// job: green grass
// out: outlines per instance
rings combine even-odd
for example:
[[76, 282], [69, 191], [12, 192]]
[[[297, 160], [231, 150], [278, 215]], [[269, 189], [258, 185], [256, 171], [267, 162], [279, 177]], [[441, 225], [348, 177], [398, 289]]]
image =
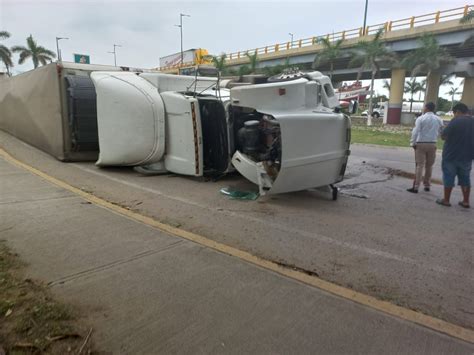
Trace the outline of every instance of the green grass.
[[[407, 129], [394, 131], [392, 130], [385, 130], [379, 127], [374, 128], [359, 126], [352, 126], [352, 143], [370, 144], [386, 146], [406, 147], [410, 147], [410, 143], [411, 131]], [[438, 149], [442, 149], [443, 145], [443, 141], [439, 140], [437, 145]]]

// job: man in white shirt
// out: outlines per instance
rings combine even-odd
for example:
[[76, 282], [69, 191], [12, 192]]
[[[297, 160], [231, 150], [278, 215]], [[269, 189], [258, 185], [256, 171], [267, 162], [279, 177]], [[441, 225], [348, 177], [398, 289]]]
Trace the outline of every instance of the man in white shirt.
[[435, 104], [429, 101], [424, 108], [424, 114], [417, 118], [412, 133], [410, 144], [415, 150], [415, 157], [416, 167], [414, 184], [412, 188], [407, 189], [408, 192], [414, 193], [418, 193], [418, 189], [421, 183], [424, 169], [425, 171], [423, 182], [425, 191], [430, 191], [432, 168], [434, 164], [436, 156], [436, 144], [440, 133], [443, 127], [443, 122], [438, 116], [434, 114]]

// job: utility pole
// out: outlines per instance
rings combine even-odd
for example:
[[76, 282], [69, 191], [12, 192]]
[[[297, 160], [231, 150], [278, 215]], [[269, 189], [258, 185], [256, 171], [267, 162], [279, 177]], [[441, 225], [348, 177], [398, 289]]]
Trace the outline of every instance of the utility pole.
[[293, 33], [287, 33], [290, 35], [291, 39], [291, 46], [290, 46], [292, 49], [293, 45], [293, 35], [294, 37]]
[[180, 24], [175, 26], [180, 28], [180, 39], [181, 57], [181, 65], [182, 65], [184, 60], [183, 49], [183, 25], [182, 18], [185, 17], [192, 17], [189, 15], [185, 15], [187, 14], [180, 13]]
[[368, 4], [368, 0], [366, 0], [365, 7], [364, 19], [363, 30], [363, 35], [366, 35], [366, 24], [367, 18]]
[[57, 57], [59, 62], [60, 61], [62, 60], [60, 48], [59, 50], [59, 41], [63, 39], [68, 40], [69, 40], [69, 38], [63, 37], [56, 37], [57, 53]]
[[112, 52], [107, 52], [113, 54], [114, 54], [114, 65], [117, 66], [116, 55], [116, 47], [122, 47], [121, 45], [113, 44], [113, 48], [114, 48]]

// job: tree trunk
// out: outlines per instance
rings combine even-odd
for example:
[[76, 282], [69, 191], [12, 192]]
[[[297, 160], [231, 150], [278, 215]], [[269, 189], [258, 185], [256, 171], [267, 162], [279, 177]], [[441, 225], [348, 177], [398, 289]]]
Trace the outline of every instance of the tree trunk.
[[330, 67], [330, 78], [332, 84], [333, 82], [332, 83], [333, 72], [333, 62], [331, 62]]
[[376, 72], [374, 71], [372, 71], [371, 79], [370, 92], [369, 105], [368, 112], [367, 125], [370, 126], [372, 125], [372, 113], [373, 107], [372, 109], [373, 104], [374, 88], [374, 83]]
[[412, 113], [412, 110], [413, 100], [414, 102], [413, 98], [414, 94], [412, 91], [411, 95], [410, 104], [410, 113]]

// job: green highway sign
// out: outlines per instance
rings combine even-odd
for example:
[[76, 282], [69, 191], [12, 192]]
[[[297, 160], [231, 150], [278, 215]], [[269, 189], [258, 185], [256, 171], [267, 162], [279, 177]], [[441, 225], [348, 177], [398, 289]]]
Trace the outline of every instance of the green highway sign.
[[86, 64], [90, 64], [90, 57], [89, 55], [79, 54], [74, 54], [74, 62], [77, 63]]

